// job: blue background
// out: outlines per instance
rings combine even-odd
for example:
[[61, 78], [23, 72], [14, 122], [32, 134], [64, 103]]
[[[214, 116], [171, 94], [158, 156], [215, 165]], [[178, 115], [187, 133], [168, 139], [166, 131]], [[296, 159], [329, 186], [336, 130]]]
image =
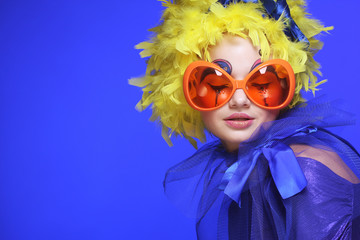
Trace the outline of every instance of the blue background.
[[[194, 221], [183, 216], [166, 198], [163, 193], [162, 182], [166, 169], [192, 154], [194, 150], [185, 139], [174, 139], [175, 147], [169, 148], [161, 136], [159, 126], [148, 121], [150, 109], [140, 114], [133, 108], [142, 95], [140, 89], [128, 85], [128, 78], [141, 76], [145, 71], [145, 63], [133, 46], [149, 37], [147, 30], [159, 22], [162, 9], [161, 4], [155, 0], [129, 1], [82, 1], [78, 0], [46, 1], [35, 0], [31, 1], [12, 0], [0, 2], [0, 239], [195, 239]], [[322, 65], [323, 79], [329, 79], [328, 83], [321, 86], [322, 92], [331, 97], [344, 99], [359, 119], [360, 113], [360, 84], [358, 14], [360, 1], [313, 1], [309, 2], [309, 12], [326, 24], [336, 26], [331, 33], [322, 37], [325, 42], [324, 50], [318, 53], [316, 58]], [[336, 131], [360, 150], [360, 124]]]

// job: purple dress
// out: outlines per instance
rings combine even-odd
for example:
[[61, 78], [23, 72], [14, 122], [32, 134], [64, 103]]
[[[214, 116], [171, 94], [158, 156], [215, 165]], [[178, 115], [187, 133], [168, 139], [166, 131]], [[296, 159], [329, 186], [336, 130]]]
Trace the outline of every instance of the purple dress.
[[[164, 183], [166, 195], [187, 214], [196, 218], [196, 224], [198, 239], [360, 239], [360, 184], [358, 184], [360, 176], [360, 161], [359, 154], [347, 141], [323, 129], [329, 127], [349, 124], [349, 115], [345, 112], [335, 109], [333, 104], [317, 100], [308, 103], [288, 112], [273, 122], [264, 124], [253, 137], [239, 146], [239, 151], [235, 153], [227, 153], [219, 141], [206, 144], [191, 157], [168, 170]], [[292, 150], [299, 146], [299, 151]], [[351, 176], [344, 178], [339, 175]]]

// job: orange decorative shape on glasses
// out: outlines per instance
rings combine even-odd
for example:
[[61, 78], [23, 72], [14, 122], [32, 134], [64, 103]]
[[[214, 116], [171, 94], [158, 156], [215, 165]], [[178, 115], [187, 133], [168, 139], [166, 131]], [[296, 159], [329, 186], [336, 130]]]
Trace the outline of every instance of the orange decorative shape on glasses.
[[286, 61], [281, 59], [273, 59], [260, 64], [255, 68], [242, 80], [236, 80], [223, 69], [216, 64], [204, 61], [197, 61], [190, 64], [187, 68], [184, 74], [183, 86], [185, 97], [190, 106], [199, 111], [209, 111], [217, 109], [226, 104], [231, 98], [237, 89], [243, 89], [248, 98], [255, 104], [261, 108], [270, 110], [281, 109], [287, 106], [291, 101], [293, 97], [295, 89], [295, 76], [290, 64]]

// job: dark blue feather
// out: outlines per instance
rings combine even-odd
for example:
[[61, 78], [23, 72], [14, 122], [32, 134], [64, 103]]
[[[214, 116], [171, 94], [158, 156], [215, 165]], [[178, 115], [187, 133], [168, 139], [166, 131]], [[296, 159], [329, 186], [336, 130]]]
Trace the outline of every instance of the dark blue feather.
[[[302, 33], [300, 29], [292, 18], [291, 15], [290, 10], [286, 1], [287, 0], [279, 0], [276, 2], [273, 0], [260, 0], [269, 17], [273, 18], [277, 21], [281, 16], [283, 13], [284, 18], [288, 20], [288, 24], [286, 28], [284, 29], [284, 33], [293, 41], [298, 41], [305, 42], [309, 47], [309, 42], [305, 35]], [[225, 7], [231, 3], [235, 3], [242, 2], [246, 3], [249, 2], [257, 3], [259, 1], [255, 0], [219, 0], [218, 2], [225, 6]]]

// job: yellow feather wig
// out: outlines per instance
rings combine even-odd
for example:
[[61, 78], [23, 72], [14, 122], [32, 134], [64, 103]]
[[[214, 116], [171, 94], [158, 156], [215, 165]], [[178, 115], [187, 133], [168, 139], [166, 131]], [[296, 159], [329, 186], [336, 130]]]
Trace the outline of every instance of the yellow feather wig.
[[142, 78], [130, 79], [130, 84], [141, 87], [143, 92], [142, 98], [137, 105], [137, 109], [142, 110], [150, 106], [152, 110], [152, 121], [158, 120], [162, 127], [162, 137], [171, 145], [170, 136], [175, 135], [183, 136], [196, 146], [196, 140], [205, 141], [204, 126], [199, 113], [188, 105], [183, 94], [182, 83], [183, 74], [190, 63], [200, 59], [210, 61], [209, 48], [221, 40], [225, 33], [251, 39], [253, 45], [261, 47], [262, 61], [268, 60], [270, 56], [288, 61], [293, 68], [296, 76], [296, 86], [295, 95], [289, 107], [292, 107], [304, 101], [300, 94], [301, 89], [315, 93], [318, 85], [325, 81], [318, 82], [315, 73], [321, 74], [319, 70], [320, 66], [313, 58], [314, 54], [322, 48], [322, 42], [316, 38], [320, 33], [332, 29], [325, 27], [315, 19], [311, 19], [305, 11], [306, 6], [304, 0], [287, 0], [292, 18], [309, 41], [310, 45], [300, 41], [292, 42], [283, 31], [287, 23], [285, 18], [281, 17], [276, 20], [266, 15], [261, 3], [234, 3], [225, 7], [215, 0], [183, 0], [171, 1], [161, 0], [165, 8], [160, 25], [152, 29], [154, 36], [148, 41], [139, 44], [135, 47], [142, 50], [141, 57], [148, 58], [146, 73]]

